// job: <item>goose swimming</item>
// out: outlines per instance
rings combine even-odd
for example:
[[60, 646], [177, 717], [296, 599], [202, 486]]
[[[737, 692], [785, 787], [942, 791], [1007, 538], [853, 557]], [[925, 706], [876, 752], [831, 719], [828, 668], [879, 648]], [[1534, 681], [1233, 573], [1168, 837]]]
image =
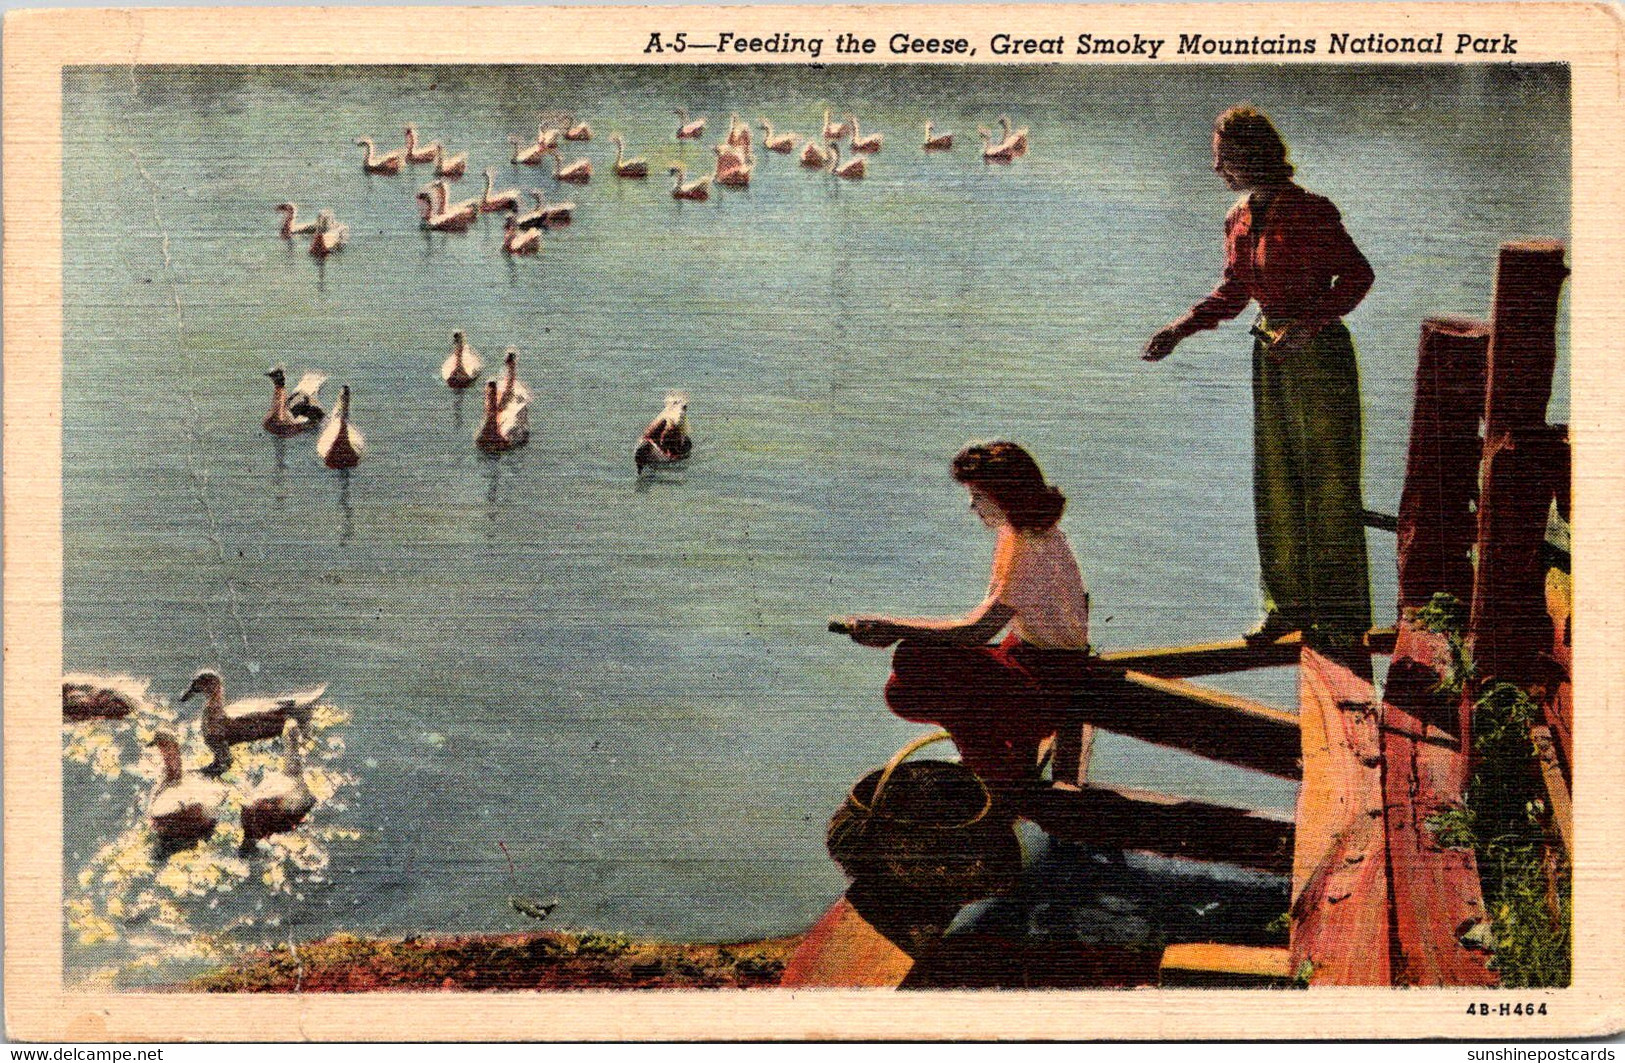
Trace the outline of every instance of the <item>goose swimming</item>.
[[334, 212], [328, 208], [319, 211], [309, 251], [311, 255], [321, 258], [341, 250], [347, 244], [349, 233], [348, 226], [337, 221]]
[[148, 696], [149, 681], [122, 675], [100, 675], [85, 673], [69, 673], [62, 676], [63, 718], [65, 722], [79, 722], [96, 719], [116, 720], [124, 718], [139, 710], [151, 710], [152, 704]]
[[441, 370], [442, 378], [449, 387], [460, 390], [471, 386], [479, 377], [483, 368], [483, 362], [475, 349], [467, 343], [465, 333], [461, 330], [455, 330], [452, 335], [453, 345], [452, 353], [444, 360]]
[[405, 161], [405, 154], [403, 150], [392, 151], [382, 156], [377, 156], [372, 138], [359, 137], [355, 139], [355, 144], [366, 148], [362, 166], [366, 172], [383, 175], [394, 175], [399, 173]]
[[527, 193], [535, 200], [536, 208], [532, 211], [517, 215], [514, 220], [515, 227], [520, 229], [549, 228], [571, 224], [576, 204], [572, 201], [562, 201], [549, 204], [541, 190], [532, 188]]
[[624, 140], [618, 132], [612, 134], [609, 140], [616, 145], [616, 158], [614, 164], [613, 171], [617, 177], [635, 179], [645, 178], [648, 174], [648, 164], [646, 159], [642, 158], [624, 159]]
[[792, 152], [799, 137], [794, 133], [788, 133], [776, 134], [772, 125], [767, 119], [761, 118], [758, 123], [764, 132], [763, 144], [767, 149], [783, 154], [788, 154]]
[[207, 775], [217, 776], [229, 769], [233, 758], [231, 750], [232, 745], [278, 737], [282, 734], [286, 720], [293, 719], [308, 728], [312, 711], [326, 690], [326, 685], [306, 691], [241, 699], [229, 704], [225, 701], [223, 679], [217, 671], [206, 669], [198, 672], [180, 700], [187, 701], [195, 694], [203, 694], [205, 699], [200, 728], [205, 742], [214, 755], [214, 763], [204, 770]]
[[923, 150], [930, 151], [938, 151], [951, 150], [953, 143], [953, 133], [934, 134], [934, 124], [928, 120], [925, 124], [925, 138], [922, 145]]
[[343, 385], [335, 417], [330, 420], [317, 440], [317, 450], [329, 468], [345, 469], [354, 467], [364, 454], [365, 442], [361, 432], [350, 425], [348, 419], [351, 391], [349, 385]]
[[283, 219], [280, 229], [281, 238], [289, 239], [294, 235], [301, 235], [310, 233], [315, 231], [317, 224], [313, 221], [305, 221], [301, 222], [297, 220], [298, 204], [291, 202], [284, 202], [276, 205], [274, 209], [283, 215]]
[[533, 256], [541, 251], [541, 226], [521, 228], [516, 224], [518, 214], [510, 212], [505, 220], [502, 250], [506, 255]]
[[485, 387], [485, 414], [483, 422], [475, 437], [476, 446], [485, 453], [499, 453], [522, 446], [528, 441], [528, 402], [520, 398], [505, 406], [500, 402], [498, 382], [488, 381]]
[[688, 431], [687, 411], [688, 395], [682, 391], [667, 392], [664, 409], [647, 427], [634, 453], [634, 462], [640, 476], [646, 466], [653, 464], [668, 464], [682, 461], [691, 454], [692, 441]]
[[295, 435], [319, 424], [326, 414], [319, 402], [319, 390], [328, 377], [318, 372], [306, 372], [292, 391], [286, 389], [286, 380], [284, 368], [278, 365], [265, 374], [273, 383], [272, 405], [262, 424], [265, 430], [279, 436]]
[[283, 726], [284, 757], [282, 771], [268, 771], [247, 797], [241, 812], [243, 840], [239, 851], [241, 855], [252, 855], [261, 839], [292, 830], [304, 820], [317, 802], [305, 779], [301, 749], [302, 730], [298, 720], [288, 718]]
[[179, 743], [173, 734], [159, 731], [149, 744], [158, 749], [163, 762], [163, 773], [152, 792], [148, 805], [147, 819], [161, 855], [165, 857], [189, 848], [213, 835], [226, 794], [226, 788], [216, 781], [194, 774], [189, 776], [184, 772]]
[[499, 399], [499, 408], [504, 409], [517, 402], [529, 405], [532, 401], [531, 389], [517, 378], [517, 348], [511, 346], [506, 349], [504, 361], [504, 374]]
[[519, 205], [519, 190], [515, 188], [498, 191], [494, 190], [494, 170], [488, 168], [484, 171], [485, 179], [485, 189], [479, 201], [479, 207], [482, 212], [495, 212], [501, 210], [516, 210]]

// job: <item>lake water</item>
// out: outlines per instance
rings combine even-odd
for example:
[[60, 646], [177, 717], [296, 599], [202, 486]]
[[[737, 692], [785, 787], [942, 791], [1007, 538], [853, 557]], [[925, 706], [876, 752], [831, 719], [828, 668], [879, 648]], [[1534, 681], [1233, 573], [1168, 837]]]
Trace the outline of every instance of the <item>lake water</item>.
[[[220, 668], [230, 696], [326, 684], [345, 711], [345, 804], [314, 816], [361, 832], [332, 846], [328, 879], [285, 910], [297, 934], [523, 930], [507, 894], [557, 895], [560, 924], [683, 939], [737, 939], [803, 930], [844, 886], [823, 848], [823, 825], [851, 782], [919, 730], [884, 711], [886, 657], [825, 633], [827, 615], [855, 611], [960, 612], [981, 598], [992, 546], [946, 466], [967, 439], [1006, 436], [1026, 443], [1071, 501], [1063, 521], [1093, 589], [1095, 643], [1108, 649], [1233, 637], [1256, 620], [1246, 321], [1192, 339], [1159, 366], [1137, 359], [1142, 341], [1216, 282], [1228, 192], [1209, 170], [1209, 123], [1225, 105], [1248, 99], [1277, 117], [1306, 186], [1332, 197], [1379, 280], [1349, 323], [1359, 348], [1366, 408], [1366, 504], [1392, 513], [1400, 492], [1418, 325], [1429, 313], [1487, 314], [1498, 243], [1531, 234], [1569, 238], [1569, 87], [1563, 67], [1049, 67], [893, 69], [877, 67], [83, 68], [64, 76], [64, 667], [131, 672], [173, 699], [201, 666]], [[494, 214], [465, 236], [420, 233], [412, 198], [428, 167], [395, 178], [364, 175], [355, 136], [398, 147], [404, 122], [470, 156], [457, 196], [478, 195], [481, 169], [579, 204], [575, 225], [546, 235], [537, 259], [505, 260]], [[664, 167], [705, 168], [732, 112], [806, 134], [832, 104], [888, 138], [863, 181], [847, 183], [763, 151], [749, 190], [716, 189], [707, 204], [673, 201]], [[349, 477], [323, 468], [308, 434], [280, 442], [261, 430], [274, 363], [348, 384], [371, 452]], [[481, 397], [453, 395], [437, 376], [456, 327], [494, 364], [510, 343], [537, 398], [528, 448], [491, 460], [473, 448]], [[1107, 735], [1095, 747], [1097, 779], [1288, 811], [1294, 786]], [[592, 184], [559, 187], [544, 170], [509, 165], [508, 140], [554, 109], [591, 121]], [[672, 387], [688, 390], [696, 451], [687, 467], [638, 481], [630, 457], [638, 434]], [[65, 799], [69, 875], [130, 813], [73, 775]], [[346, 251], [321, 264], [275, 235], [279, 200], [333, 209], [353, 233]], [[1032, 152], [1009, 167], [984, 164], [974, 132], [1003, 113], [1031, 128]], [[1378, 620], [1393, 615], [1393, 537], [1371, 533]], [[613, 179], [611, 131], [652, 163], [648, 182]], [[1289, 670], [1224, 683], [1290, 706]], [[704, 142], [675, 142], [676, 106], [711, 119]], [[925, 120], [958, 134], [951, 153], [918, 150]], [[1566, 419], [1567, 330], [1553, 409]]]

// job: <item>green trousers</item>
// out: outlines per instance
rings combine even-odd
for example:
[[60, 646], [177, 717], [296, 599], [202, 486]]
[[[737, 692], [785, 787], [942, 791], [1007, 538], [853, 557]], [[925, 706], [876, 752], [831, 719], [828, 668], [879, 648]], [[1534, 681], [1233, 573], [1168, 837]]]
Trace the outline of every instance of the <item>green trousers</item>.
[[1347, 328], [1339, 321], [1326, 326], [1304, 351], [1273, 357], [1259, 339], [1253, 351], [1254, 421], [1254, 495], [1264, 608], [1325, 641], [1345, 644], [1370, 628], [1371, 609], [1361, 487], [1362, 459], [1361, 404], [1355, 350]]

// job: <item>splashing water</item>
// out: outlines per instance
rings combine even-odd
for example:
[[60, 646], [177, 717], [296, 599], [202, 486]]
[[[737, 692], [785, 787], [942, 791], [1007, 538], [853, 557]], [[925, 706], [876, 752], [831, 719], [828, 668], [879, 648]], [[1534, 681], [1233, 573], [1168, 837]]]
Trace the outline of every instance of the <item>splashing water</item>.
[[362, 834], [335, 821], [348, 809], [341, 796], [357, 780], [338, 766], [346, 748], [341, 728], [350, 721], [350, 714], [326, 703], [314, 708], [305, 747], [305, 782], [316, 799], [316, 808], [296, 829], [261, 840], [253, 855], [238, 853], [243, 837], [241, 811], [247, 795], [266, 774], [283, 770], [280, 738], [239, 747], [231, 768], [218, 779], [227, 789], [214, 833], [199, 845], [165, 856], [159, 853], [146, 813], [152, 790], [162, 776], [162, 765], [147, 748], [160, 729], [177, 736], [185, 770], [192, 773], [212, 762], [197, 720], [178, 724], [176, 711], [162, 697], [143, 705], [124, 721], [95, 720], [63, 726], [64, 783], [68, 801], [101, 787], [99, 798], [122, 801], [127, 809], [122, 828], [98, 841], [95, 852], [65, 883], [65, 927], [82, 952], [97, 959], [93, 970], [76, 969], [77, 979], [85, 985], [111, 988], [160, 980], [201, 964], [225, 962], [245, 949], [270, 945], [292, 934], [307, 895], [329, 887], [330, 845], [359, 840]]

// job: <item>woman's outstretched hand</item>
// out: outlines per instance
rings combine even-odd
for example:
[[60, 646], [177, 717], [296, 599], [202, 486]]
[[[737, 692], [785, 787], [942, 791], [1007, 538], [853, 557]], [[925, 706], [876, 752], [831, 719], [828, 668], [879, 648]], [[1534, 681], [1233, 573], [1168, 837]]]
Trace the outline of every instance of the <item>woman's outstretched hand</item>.
[[889, 619], [877, 616], [853, 616], [841, 618], [832, 618], [828, 628], [833, 632], [847, 635], [858, 644], [875, 648], [885, 648], [900, 640], [903, 635]]
[[1159, 330], [1145, 345], [1141, 353], [1142, 360], [1151, 362], [1160, 361], [1173, 351], [1182, 338], [1174, 327], [1170, 325]]

